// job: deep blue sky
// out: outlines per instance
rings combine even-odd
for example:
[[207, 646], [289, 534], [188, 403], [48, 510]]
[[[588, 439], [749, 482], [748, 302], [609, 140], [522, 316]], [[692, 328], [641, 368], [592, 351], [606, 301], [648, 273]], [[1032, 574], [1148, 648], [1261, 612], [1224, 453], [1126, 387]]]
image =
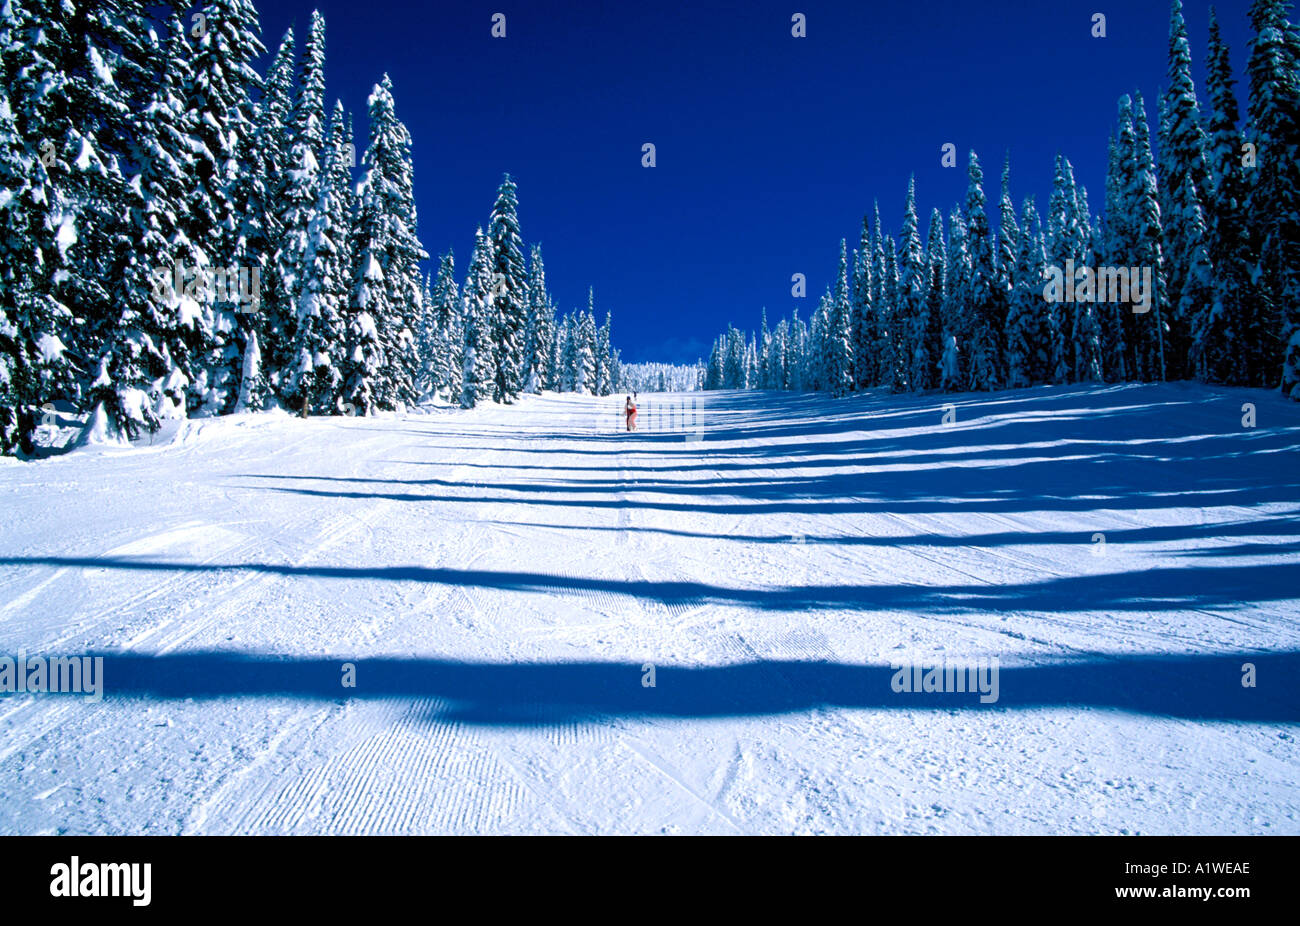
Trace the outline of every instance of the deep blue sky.
[[[1156, 101], [1165, 84], [1169, 6], [1167, 0], [904, 0], [900, 2], [640, 2], [636, 0], [396, 2], [392, 0], [257, 0], [269, 57], [291, 23], [301, 46], [311, 9], [320, 8], [327, 21], [327, 93], [355, 112], [359, 150], [365, 147], [365, 96], [385, 71], [393, 80], [398, 114], [412, 132], [421, 239], [432, 255], [453, 247], [462, 276], [476, 225], [485, 224], [503, 171], [517, 179], [524, 241], [543, 243], [548, 281], [561, 310], [585, 304], [588, 285], [594, 286], [598, 311], [614, 310], [614, 340], [626, 360], [692, 361], [728, 322], [753, 330], [764, 305], [773, 321], [798, 303], [805, 319], [834, 272], [840, 237], [855, 243], [861, 218], [878, 198], [886, 228], [897, 233], [908, 176], [915, 173], [924, 235], [932, 206], [946, 211], [964, 196], [966, 151], [977, 150], [994, 200], [1005, 151], [1011, 151], [1013, 197], [1033, 194], [1044, 209], [1057, 151], [1070, 158], [1096, 212], [1103, 206], [1106, 141], [1119, 95], [1140, 88], [1155, 130]], [[1216, 8], [1240, 78], [1245, 65], [1248, 0], [1219, 0]], [[1198, 91], [1201, 95], [1209, 2], [1185, 0]], [[940, 145], [951, 140], [960, 151], [957, 169], [940, 167]], [[790, 277], [797, 271], [808, 277], [808, 299], [792, 299]], [[808, 38], [791, 37], [791, 14], [807, 14]], [[492, 13], [507, 14], [507, 38], [490, 37]], [[1107, 14], [1107, 38], [1090, 36], [1092, 13]], [[641, 167], [641, 145], [656, 144], [658, 167]]]

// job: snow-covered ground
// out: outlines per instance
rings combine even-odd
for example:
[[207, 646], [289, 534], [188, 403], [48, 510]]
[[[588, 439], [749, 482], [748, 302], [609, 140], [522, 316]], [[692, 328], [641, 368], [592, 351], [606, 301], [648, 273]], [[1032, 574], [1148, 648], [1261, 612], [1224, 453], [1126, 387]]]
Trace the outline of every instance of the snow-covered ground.
[[[1300, 833], [1300, 406], [1267, 392], [1175, 386], [1059, 387], [981, 396], [825, 398], [752, 393], [643, 396], [642, 432], [619, 431], [621, 397], [531, 396], [516, 406], [365, 419], [246, 416], [186, 423], [170, 443], [124, 450], [93, 447], [37, 463], [0, 464], [0, 654], [104, 655], [105, 696], [0, 694], [0, 831], [27, 833], [813, 833]], [[1000, 661], [999, 699], [892, 691], [892, 666], [994, 658]], [[1244, 402], [1256, 404], [1256, 428], [1242, 427]]]

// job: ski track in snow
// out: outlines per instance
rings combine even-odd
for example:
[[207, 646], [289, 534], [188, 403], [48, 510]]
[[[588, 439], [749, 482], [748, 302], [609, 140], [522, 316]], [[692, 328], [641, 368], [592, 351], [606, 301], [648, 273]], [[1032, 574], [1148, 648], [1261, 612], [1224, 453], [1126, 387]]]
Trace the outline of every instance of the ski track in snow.
[[[622, 431], [621, 397], [527, 396], [516, 405], [360, 419], [310, 419], [265, 415], [187, 422], [169, 444], [76, 452], [39, 463], [0, 466], [0, 654], [105, 654], [104, 701], [65, 695], [0, 694], [0, 833], [1300, 833], [1300, 681], [1300, 407], [1266, 392], [1175, 385], [1053, 388], [985, 395], [821, 397], [729, 392], [649, 396], [639, 432]], [[814, 693], [809, 680], [842, 668], [998, 656], [1007, 704], [907, 702], [887, 691]], [[1136, 656], [1260, 658], [1259, 714], [1209, 716], [1171, 708], [1158, 695], [1189, 680], [1176, 662], [1129, 669]], [[1127, 703], [1089, 692], [1016, 702], [1017, 672], [1080, 665], [1137, 689]], [[689, 670], [741, 670], [697, 703], [673, 695]], [[161, 666], [148, 685], [114, 692], [114, 657]], [[329, 687], [346, 662], [356, 665], [357, 688]], [[1257, 403], [1259, 428], [1240, 429], [1241, 402]], [[1214, 692], [1186, 691], [1191, 704], [1214, 707]], [[946, 402], [957, 405], [957, 424], [940, 423]], [[383, 689], [393, 665], [408, 681]]]

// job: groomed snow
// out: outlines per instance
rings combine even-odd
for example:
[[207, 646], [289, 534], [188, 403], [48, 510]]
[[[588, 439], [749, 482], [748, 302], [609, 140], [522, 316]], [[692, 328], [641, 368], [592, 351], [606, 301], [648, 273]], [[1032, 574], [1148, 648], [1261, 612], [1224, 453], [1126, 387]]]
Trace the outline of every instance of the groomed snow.
[[[245, 415], [184, 423], [169, 444], [83, 448], [43, 462], [0, 466], [0, 655], [104, 655], [104, 701], [66, 695], [0, 694], [0, 831], [23, 833], [1300, 833], [1300, 406], [1271, 393], [1178, 385], [1047, 388], [989, 395], [827, 398], [759, 393], [642, 395], [639, 433], [622, 432], [621, 397], [530, 396], [518, 404], [365, 419]], [[989, 705], [970, 695], [894, 694], [890, 665], [964, 661], [1000, 659], [1000, 700]], [[1256, 404], [1257, 427], [1242, 427], [1244, 402]], [[343, 663], [355, 665], [357, 688], [342, 687]], [[1255, 665], [1256, 688], [1242, 687], [1243, 663]]]

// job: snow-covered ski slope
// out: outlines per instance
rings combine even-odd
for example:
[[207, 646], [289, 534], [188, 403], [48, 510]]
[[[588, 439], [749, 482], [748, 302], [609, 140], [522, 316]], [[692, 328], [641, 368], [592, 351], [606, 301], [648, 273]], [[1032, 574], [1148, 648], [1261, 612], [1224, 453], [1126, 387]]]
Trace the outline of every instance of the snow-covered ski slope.
[[[732, 392], [642, 397], [641, 432], [620, 430], [622, 397], [531, 396], [514, 406], [369, 419], [245, 416], [189, 423], [167, 446], [84, 450], [41, 462], [0, 466], [0, 654], [103, 655], [104, 700], [59, 694], [0, 694], [0, 831], [26, 833], [1300, 833], [1300, 406], [1265, 392], [1176, 385], [1048, 388], [989, 395], [823, 398]], [[948, 664], [997, 657], [1000, 696], [893, 692], [891, 664]], [[1242, 426], [1245, 402], [1256, 404], [1256, 427]]]

